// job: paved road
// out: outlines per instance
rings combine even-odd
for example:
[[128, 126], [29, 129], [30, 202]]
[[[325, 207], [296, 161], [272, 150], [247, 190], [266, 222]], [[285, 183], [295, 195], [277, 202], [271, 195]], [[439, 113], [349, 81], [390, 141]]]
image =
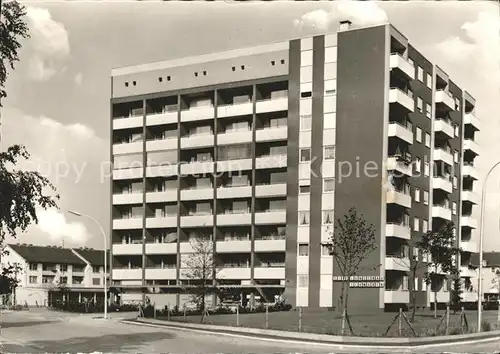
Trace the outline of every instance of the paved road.
[[[131, 325], [120, 323], [115, 319], [105, 321], [101, 319], [93, 319], [89, 316], [84, 316], [61, 314], [45, 311], [24, 311], [22, 312], [1, 313], [2, 329], [0, 338], [3, 348], [0, 347], [0, 352], [38, 353], [43, 352], [76, 352], [171, 353], [369, 353], [363, 348], [349, 350], [339, 347], [306, 345], [218, 335]], [[421, 349], [419, 353], [470, 352], [476, 353], [500, 351], [500, 342], [486, 344], [462, 346], [447, 346]], [[398, 350], [392, 351], [381, 349], [370, 353], [379, 353], [402, 352]]]

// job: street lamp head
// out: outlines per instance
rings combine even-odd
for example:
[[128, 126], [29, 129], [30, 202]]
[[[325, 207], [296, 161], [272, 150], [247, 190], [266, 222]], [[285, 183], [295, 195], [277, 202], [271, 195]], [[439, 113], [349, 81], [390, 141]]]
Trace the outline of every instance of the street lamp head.
[[77, 216], [82, 216], [82, 214], [78, 212], [72, 210], [68, 210], [69, 213]]

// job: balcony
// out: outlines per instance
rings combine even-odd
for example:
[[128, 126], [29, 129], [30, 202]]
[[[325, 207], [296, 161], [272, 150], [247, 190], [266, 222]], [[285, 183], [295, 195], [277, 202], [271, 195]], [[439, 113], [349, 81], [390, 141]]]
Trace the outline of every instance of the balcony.
[[214, 146], [215, 142], [215, 138], [213, 134], [196, 134], [187, 136], [181, 138], [181, 149], [192, 149], [206, 147], [210, 147]]
[[217, 161], [217, 171], [220, 172], [241, 171], [248, 170], [252, 170], [252, 158], [244, 158], [246, 159], [225, 160], [221, 160]]
[[146, 254], [150, 255], [171, 254], [177, 254], [177, 242], [173, 242], [171, 243], [146, 243]]
[[266, 224], [282, 224], [286, 223], [286, 211], [284, 210], [278, 210], [274, 211], [260, 212], [255, 213], [255, 224], [259, 225]]
[[137, 168], [119, 169], [114, 169], [112, 172], [112, 176], [113, 180], [139, 179], [144, 177], [143, 176], [143, 171], [144, 171], [143, 167], [135, 167]]
[[121, 143], [113, 144], [112, 151], [114, 156], [115, 155], [126, 154], [139, 153], [143, 152], [143, 144], [142, 140], [137, 142], [127, 143]]
[[460, 248], [465, 252], [476, 253], [478, 252], [478, 248], [476, 242], [474, 242], [471, 240], [467, 241], [460, 241]]
[[475, 291], [464, 291], [461, 295], [461, 301], [462, 303], [467, 302], [473, 302], [477, 303], [478, 299], [478, 293]]
[[385, 270], [399, 271], [408, 272], [410, 269], [410, 259], [406, 257], [405, 258], [401, 257], [387, 256], [385, 258]]
[[452, 154], [447, 150], [445, 150], [441, 148], [435, 148], [434, 150], [433, 157], [434, 161], [441, 161], [451, 166], [453, 166], [454, 161], [453, 158]]
[[252, 195], [252, 186], [236, 186], [232, 187], [228, 186], [224, 186], [226, 187], [221, 187], [217, 188], [217, 199], [227, 199], [242, 198], [251, 197]]
[[256, 102], [256, 114], [270, 112], [284, 111], [288, 110], [288, 98], [286, 97], [280, 97], [278, 98], [265, 100], [261, 100]]
[[112, 247], [112, 251], [113, 255], [142, 255], [142, 247], [143, 247], [142, 243], [132, 243], [130, 244], [113, 244]]
[[279, 155], [278, 153], [277, 155], [273, 155], [261, 156], [256, 158], [256, 169], [260, 169], [277, 168], [286, 167], [287, 165], [287, 155], [283, 154]]
[[133, 117], [119, 118], [114, 118], [113, 121], [112, 126], [113, 124], [113, 130], [136, 128], [143, 127], [143, 116], [131, 116]]
[[463, 144], [464, 144], [463, 148], [465, 149], [463, 150], [468, 150], [476, 154], [477, 156], [480, 153], [479, 146], [476, 142], [470, 139], [465, 139]]
[[469, 177], [475, 180], [478, 180], [479, 178], [479, 173], [477, 169], [472, 165], [464, 164], [462, 168], [462, 175], [465, 177]]
[[283, 252], [287, 249], [285, 249], [286, 240], [284, 239], [275, 239], [273, 240], [255, 240], [254, 243], [255, 252]]
[[286, 183], [277, 183], [273, 184], [267, 184], [257, 185], [255, 191], [256, 197], [267, 197], [286, 196], [287, 194], [287, 187]]
[[242, 240], [244, 241], [217, 241], [216, 244], [216, 252], [219, 253], [247, 253], [251, 252], [251, 241], [247, 240]]
[[402, 107], [408, 111], [410, 112], [414, 112], [414, 99], [412, 98], [406, 93], [397, 88], [391, 88], [389, 92], [389, 102], [392, 104], [396, 104]]
[[463, 227], [471, 228], [473, 229], [477, 229], [478, 223], [476, 219], [470, 216], [461, 216], [460, 225]]
[[448, 93], [442, 90], [437, 90], [435, 93], [435, 101], [436, 105], [440, 105], [447, 109], [448, 110], [455, 110], [455, 102], [452, 96]]
[[180, 117], [181, 122], [185, 122], [198, 121], [209, 119], [214, 119], [215, 110], [213, 106], [206, 106], [204, 107], [197, 107], [186, 110], [181, 111], [181, 119]]
[[231, 117], [235, 117], [245, 115], [251, 115], [253, 112], [253, 102], [248, 102], [236, 104], [232, 104], [220, 106], [217, 107], [217, 118]]
[[166, 228], [177, 227], [177, 216], [165, 216], [163, 217], [155, 217], [147, 218], [146, 221], [146, 227], [149, 228]]
[[480, 202], [480, 196], [476, 193], [472, 191], [468, 191], [464, 190], [462, 192], [462, 201], [466, 201], [470, 202], [474, 204], [479, 204]]
[[413, 65], [412, 65], [406, 60], [399, 55], [397, 54], [391, 54], [390, 59], [390, 66], [391, 70], [397, 69], [401, 72], [405, 74], [409, 79], [415, 79], [415, 69]]
[[177, 190], [166, 190], [168, 191], [156, 192], [147, 192], [146, 195], [146, 202], [149, 203], [153, 203], [172, 202], [177, 201]]
[[212, 214], [206, 215], [195, 215], [181, 216], [181, 227], [204, 227], [204, 226], [208, 227], [213, 226], [213, 220], [214, 218]]
[[410, 144], [413, 144], [413, 134], [411, 130], [410, 130], [406, 127], [398, 123], [392, 122], [390, 124], [389, 122], [388, 135], [390, 137], [396, 137], [401, 139], [405, 141]]
[[142, 278], [142, 269], [140, 268], [131, 269], [125, 268], [113, 268], [112, 271], [112, 279], [115, 280], [141, 280]]
[[235, 213], [221, 214], [217, 215], [217, 226], [228, 226], [233, 225], [231, 226], [244, 225], [250, 225], [251, 223], [251, 213], [249, 212], [243, 213], [239, 213]]
[[146, 117], [146, 125], [149, 126], [168, 124], [174, 124], [178, 122], [178, 112], [176, 111], [174, 112], [169, 112], [154, 114], [148, 114]]
[[410, 195], [404, 192], [396, 190], [388, 190], [387, 193], [387, 204], [397, 204], [407, 208], [411, 208], [412, 199]]
[[397, 171], [400, 173], [410, 177], [413, 175], [412, 170], [411, 164], [409, 164], [405, 162], [401, 159], [397, 157], [388, 157], [387, 162], [387, 170], [390, 171]]
[[178, 175], [178, 164], [176, 163], [167, 163], [167, 164], [155, 166], [150, 166], [146, 167], [146, 176], [149, 177], [165, 177], [174, 176]]
[[214, 173], [214, 162], [212, 161], [204, 162], [198, 161], [194, 161], [192, 162], [186, 163], [182, 163], [180, 167], [180, 173], [183, 175], [188, 175], [192, 174], [201, 175], [211, 174]]
[[282, 127], [271, 127], [257, 130], [256, 133], [256, 141], [259, 142], [277, 141], [282, 140], [286, 140], [287, 138], [288, 128], [289, 127], [286, 126]]
[[224, 267], [219, 271], [218, 276], [219, 279], [226, 279], [243, 280], [250, 279], [251, 277], [251, 269], [248, 267], [242, 268], [244, 267]]
[[[440, 303], [448, 303], [450, 300], [450, 292], [439, 291], [438, 293], [437, 291], [437, 302]], [[435, 298], [436, 297], [434, 292], [430, 292], [432, 293], [429, 293], [430, 297], [430, 302], [433, 303]]]
[[460, 276], [466, 278], [476, 278], [478, 274], [476, 270], [474, 269], [469, 268], [467, 265], [461, 265], [460, 268]]
[[113, 205], [117, 205], [136, 204], [142, 204], [143, 202], [143, 193], [123, 193], [121, 194], [114, 194], [113, 197]]
[[145, 271], [145, 278], [148, 280], [155, 280], [172, 279], [176, 279], [177, 275], [177, 271], [175, 267], [169, 267], [163, 268], [157, 267], [159, 268], [146, 268]]
[[118, 230], [137, 229], [142, 229], [143, 227], [143, 221], [142, 217], [137, 217], [139, 218], [119, 219], [114, 219], [113, 222], [113, 230]]
[[396, 224], [392, 224], [388, 223], [386, 226], [386, 237], [392, 237], [404, 239], [409, 240], [411, 239], [411, 230], [409, 226], [405, 225]]
[[214, 189], [212, 188], [194, 188], [190, 189], [185, 189], [181, 190], [180, 197], [182, 201], [187, 200], [209, 200], [214, 199]]
[[285, 279], [285, 268], [284, 266], [282, 267], [255, 267], [254, 270], [254, 279]]
[[453, 188], [452, 183], [447, 177], [433, 177], [433, 189], [439, 189], [446, 192], [447, 193], [451, 193]]
[[452, 216], [452, 212], [450, 208], [446, 206], [442, 205], [434, 205], [432, 208], [432, 217], [435, 218], [440, 218], [449, 221], [451, 221]]
[[385, 290], [384, 293], [384, 303], [389, 304], [408, 304], [410, 301], [410, 293], [409, 291], [397, 290]]
[[452, 139], [454, 138], [454, 129], [452, 125], [447, 121], [442, 119], [436, 119], [434, 122], [434, 129], [436, 133], [442, 133]]
[[253, 132], [250, 130], [246, 130], [248, 131], [243, 131], [227, 132], [222, 134], [218, 134], [217, 137], [217, 145], [226, 145], [239, 144], [248, 143], [252, 142], [252, 136]]
[[178, 148], [178, 139], [176, 138], [167, 138], [169, 139], [165, 139], [151, 140], [146, 142], [146, 151], [149, 152], [157, 151], [170, 150], [177, 150]]
[[464, 124], [469, 124], [471, 125], [478, 130], [480, 130], [480, 120], [476, 117], [474, 112], [470, 112], [472, 113], [465, 113], [464, 118]]

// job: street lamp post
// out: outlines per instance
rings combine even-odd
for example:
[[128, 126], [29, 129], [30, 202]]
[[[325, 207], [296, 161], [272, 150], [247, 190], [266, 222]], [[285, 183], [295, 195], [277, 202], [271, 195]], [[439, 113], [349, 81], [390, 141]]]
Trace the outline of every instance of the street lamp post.
[[490, 169], [487, 174], [484, 180], [482, 188], [480, 217], [481, 219], [480, 225], [479, 246], [479, 264], [478, 287], [478, 305], [477, 328], [477, 332], [481, 332], [482, 326], [482, 313], [483, 281], [482, 277], [483, 259], [483, 251], [484, 231], [485, 207], [486, 187], [488, 178], [493, 170], [500, 165], [500, 161], [493, 165]]
[[80, 217], [85, 217], [89, 219], [98, 225], [102, 234], [104, 242], [104, 319], [107, 319], [107, 308], [108, 304], [107, 287], [107, 240], [105, 232], [101, 224], [94, 218], [88, 215], [83, 214], [79, 212], [68, 210], [69, 213]]

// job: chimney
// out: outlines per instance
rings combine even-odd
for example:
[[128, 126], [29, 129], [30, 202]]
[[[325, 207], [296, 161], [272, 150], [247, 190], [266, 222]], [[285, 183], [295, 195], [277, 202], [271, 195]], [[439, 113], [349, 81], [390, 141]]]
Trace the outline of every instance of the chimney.
[[340, 21], [340, 24], [339, 31], [344, 31], [349, 30], [352, 24], [352, 22], [348, 20], [342, 20], [344, 21]]

